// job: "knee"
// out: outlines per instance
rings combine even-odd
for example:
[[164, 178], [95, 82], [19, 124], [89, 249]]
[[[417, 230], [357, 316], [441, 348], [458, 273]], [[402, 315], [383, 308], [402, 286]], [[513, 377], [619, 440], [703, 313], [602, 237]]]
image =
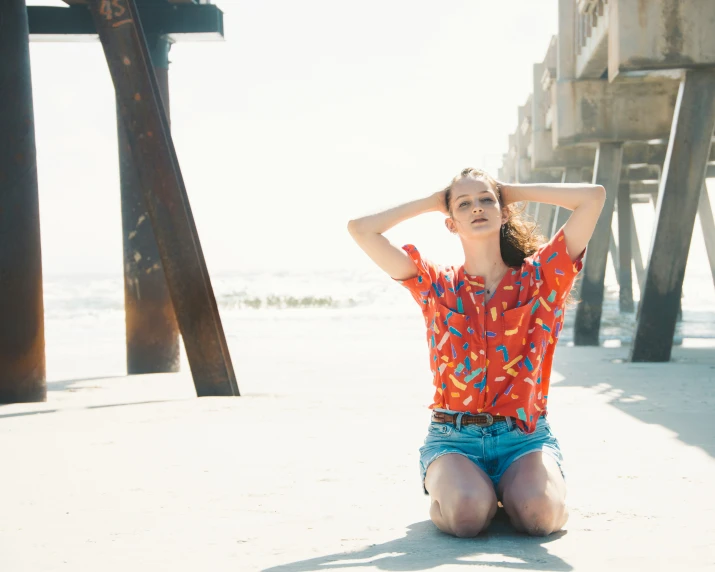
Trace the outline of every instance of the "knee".
[[480, 495], [464, 492], [453, 496], [450, 500], [448, 507], [443, 507], [443, 515], [452, 533], [458, 537], [472, 537], [477, 535], [488, 527], [496, 512], [497, 508], [496, 497], [490, 498], [484, 498]]
[[541, 496], [523, 500], [514, 507], [518, 519], [525, 532], [533, 536], [546, 536], [562, 528], [565, 523], [568, 514], [563, 500], [552, 499], [545, 496]]

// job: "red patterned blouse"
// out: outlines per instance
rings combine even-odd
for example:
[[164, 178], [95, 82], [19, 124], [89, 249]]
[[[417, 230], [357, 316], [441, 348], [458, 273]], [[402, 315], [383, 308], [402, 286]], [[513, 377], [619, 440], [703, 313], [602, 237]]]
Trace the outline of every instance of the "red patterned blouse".
[[400, 282], [409, 290], [422, 309], [427, 329], [430, 363], [435, 388], [434, 401], [430, 407], [473, 413], [487, 412], [492, 414], [515, 417], [524, 431], [533, 432], [539, 416], [546, 412], [553, 352], [563, 324], [564, 304], [575, 278], [582, 267], [583, 252], [574, 263], [567, 253], [562, 229], [519, 267], [509, 268], [490, 300], [486, 301], [483, 277], [467, 275], [462, 267], [438, 266], [422, 258], [414, 245], [403, 246], [418, 268], [418, 276]]

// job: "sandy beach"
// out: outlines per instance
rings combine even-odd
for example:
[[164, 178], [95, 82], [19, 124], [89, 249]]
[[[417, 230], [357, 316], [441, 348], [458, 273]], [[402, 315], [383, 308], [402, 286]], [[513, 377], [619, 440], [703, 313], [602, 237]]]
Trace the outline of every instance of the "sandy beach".
[[[186, 0], [88, 3], [81, 0], [11, 0], [0, 4], [0, 271], [3, 382], [14, 400], [15, 384], [47, 381], [47, 401], [0, 405], [0, 572], [243, 572], [523, 570], [556, 571], [715, 570], [715, 233], [709, 211], [715, 199], [713, 154], [715, 38], [705, 24], [715, 22], [715, 10], [696, 1], [608, 2], [604, 0], [544, 2], [190, 2]], [[405, 262], [378, 243], [378, 232], [397, 247], [412, 243], [426, 260], [483, 274], [486, 294], [500, 293], [499, 269], [522, 305], [535, 297], [530, 317], [558, 340], [548, 394], [549, 421], [564, 454], [570, 517], [565, 529], [542, 539], [514, 532], [502, 510], [486, 532], [468, 540], [450, 537], [433, 526], [420, 478], [419, 451], [427, 432], [434, 389], [421, 306], [389, 276], [408, 277]], [[241, 397], [198, 399], [183, 346], [180, 372], [127, 377], [126, 340], [154, 344], [157, 322], [171, 314], [160, 272], [165, 274], [186, 340], [208, 342], [194, 353], [205, 361], [222, 359], [228, 346]], [[518, 235], [500, 206], [523, 202], [543, 233], [552, 236], [568, 211], [576, 212], [556, 263], [529, 273], [508, 272]], [[582, 333], [597, 347], [574, 347], [575, 306], [555, 328], [533, 313], [562, 311], [556, 291], [537, 293], [550, 267], [560, 294], [570, 279], [568, 254], [581, 252], [594, 229], [586, 260]], [[496, 312], [515, 308], [497, 296], [486, 308], [503, 331], [504, 366], [539, 372], [551, 357], [542, 354], [535, 364], [508, 350], [538, 346]], [[654, 334], [671, 332], [677, 303], [681, 305], [669, 363], [629, 363], [630, 345]], [[495, 362], [485, 353], [483, 365], [447, 357], [485, 381]], [[480, 175], [460, 192], [464, 167], [482, 167], [502, 185]], [[500, 394], [514, 409], [498, 412], [527, 418], [511, 385]]]
[[374, 316], [319, 320], [294, 316], [279, 320], [244, 320], [229, 338], [242, 398], [195, 398], [189, 373], [51, 382], [47, 403], [0, 406], [0, 449], [4, 461], [0, 479], [0, 567], [4, 571], [101, 570], [188, 570], [293, 571], [349, 569], [374, 570], [460, 570], [464, 565], [523, 570], [604, 570], [715, 569], [715, 499], [707, 492], [715, 477], [715, 423], [711, 414], [715, 399], [715, 357], [711, 349], [676, 348], [672, 364], [626, 364], [627, 348], [557, 348], [550, 420], [565, 452], [571, 515], [566, 530], [543, 539], [516, 535], [506, 522], [494, 522], [488, 534], [469, 540], [451, 538], [437, 531], [428, 519], [428, 499], [420, 490], [417, 451], [425, 435], [431, 391], [419, 315], [413, 320], [378, 320]]

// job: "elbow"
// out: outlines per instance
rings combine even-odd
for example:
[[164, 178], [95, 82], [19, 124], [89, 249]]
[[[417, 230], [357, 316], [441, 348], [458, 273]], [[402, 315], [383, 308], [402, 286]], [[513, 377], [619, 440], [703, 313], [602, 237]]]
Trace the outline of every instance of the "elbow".
[[607, 196], [605, 188], [601, 185], [591, 185], [583, 187], [577, 204], [571, 209], [575, 211], [580, 210], [592, 209], [597, 208], [600, 212], [605, 204]]
[[582, 196], [581, 205], [591, 205], [598, 204], [601, 208], [604, 205], [607, 197], [606, 189], [601, 185], [593, 185], [584, 189], [586, 192]]
[[375, 234], [381, 234], [378, 229], [374, 228], [374, 220], [370, 216], [349, 220], [347, 226], [348, 231], [353, 238], [357, 239], [361, 237], [368, 236]]
[[596, 185], [594, 191], [594, 196], [601, 204], [605, 203], [606, 199], [606, 188], [601, 185]]
[[348, 221], [347, 225], [347, 229], [350, 234], [350, 235], [354, 236], [358, 231], [358, 222], [356, 219], [352, 219]]
[[347, 229], [350, 235], [354, 237], [364, 232], [363, 224], [360, 219], [350, 219], [347, 225]]

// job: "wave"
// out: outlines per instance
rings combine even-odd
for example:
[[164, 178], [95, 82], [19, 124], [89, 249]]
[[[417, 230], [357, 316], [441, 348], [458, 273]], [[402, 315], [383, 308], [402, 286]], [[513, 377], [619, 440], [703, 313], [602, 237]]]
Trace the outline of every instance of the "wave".
[[[215, 296], [220, 311], [234, 314], [240, 312], [304, 312], [350, 312], [354, 309], [369, 316], [407, 316], [414, 312], [413, 302], [406, 291], [379, 274], [352, 274], [341, 272], [302, 273], [272, 272], [247, 275], [218, 275], [212, 279]], [[123, 278], [119, 276], [105, 277], [62, 276], [46, 279], [44, 284], [45, 318], [52, 320], [72, 320], [113, 319], [124, 312]], [[715, 306], [712, 302], [711, 289], [703, 287], [705, 281], [701, 280], [683, 299], [683, 321], [678, 323], [677, 329], [688, 337], [712, 337], [715, 330]], [[630, 338], [635, 328], [635, 314], [619, 314], [618, 309], [618, 290], [616, 284], [607, 284], [603, 310], [602, 334], [607, 337]], [[566, 312], [566, 325], [568, 329], [572, 326], [576, 311], [574, 306]]]
[[359, 301], [353, 298], [337, 299], [330, 296], [311, 296], [269, 295], [264, 297], [252, 296], [245, 293], [223, 295], [217, 301], [220, 309], [227, 310], [249, 309], [258, 310], [262, 309], [321, 308], [331, 309], [350, 308], [360, 305]]

